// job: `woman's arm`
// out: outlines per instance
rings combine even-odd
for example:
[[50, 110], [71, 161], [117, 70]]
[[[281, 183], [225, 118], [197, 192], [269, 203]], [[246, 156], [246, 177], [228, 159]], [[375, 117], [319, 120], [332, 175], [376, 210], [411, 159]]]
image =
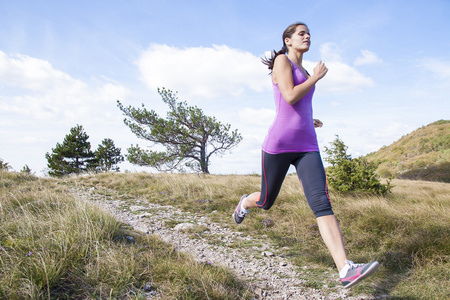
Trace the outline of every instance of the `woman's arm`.
[[328, 70], [324, 64], [320, 60], [313, 70], [314, 72], [312, 76], [309, 76], [306, 81], [300, 84], [301, 85], [294, 86], [292, 71], [292, 66], [287, 56], [281, 55], [276, 58], [274, 65], [273, 72], [273, 77], [274, 83], [278, 84], [278, 86], [283, 97], [289, 104], [293, 105], [307, 94], [317, 82], [325, 76]]

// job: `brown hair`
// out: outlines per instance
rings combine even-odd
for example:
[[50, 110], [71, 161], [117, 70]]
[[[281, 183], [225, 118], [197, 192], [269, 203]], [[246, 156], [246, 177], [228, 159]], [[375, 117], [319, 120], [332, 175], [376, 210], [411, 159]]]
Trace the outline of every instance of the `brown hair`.
[[298, 22], [294, 23], [287, 27], [283, 33], [282, 37], [283, 43], [283, 47], [278, 52], [274, 50], [273, 51], [270, 58], [265, 57], [261, 59], [262, 63], [268, 66], [269, 71], [270, 69], [270, 73], [271, 75], [273, 69], [275, 58], [279, 55], [288, 53], [288, 49], [286, 45], [285, 40], [287, 38], [291, 38], [292, 36], [295, 32], [298, 26], [302, 25], [307, 27], [306, 23]]

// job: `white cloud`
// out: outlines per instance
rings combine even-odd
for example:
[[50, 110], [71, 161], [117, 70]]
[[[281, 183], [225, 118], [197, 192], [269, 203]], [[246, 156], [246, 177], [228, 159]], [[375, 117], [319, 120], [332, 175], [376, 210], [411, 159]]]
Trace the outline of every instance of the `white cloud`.
[[276, 114], [275, 110], [263, 108], [259, 109], [255, 109], [247, 107], [239, 111], [239, 117], [242, 121], [243, 122], [250, 124], [265, 126], [266, 126], [271, 123], [274, 119]]
[[153, 44], [147, 50], [143, 51], [137, 62], [143, 80], [149, 88], [155, 90], [159, 87], [164, 87], [179, 92], [187, 97], [200, 97], [210, 99], [219, 97], [236, 96], [243, 94], [247, 90], [262, 92], [267, 90], [271, 87], [267, 83], [267, 70], [258, 57], [250, 53], [238, 49], [234, 49], [224, 45], [220, 46], [204, 47], [178, 48], [165, 45]]
[[354, 65], [358, 66], [362, 65], [378, 63], [381, 63], [382, 61], [376, 54], [368, 50], [361, 50], [361, 56], [356, 58]]
[[342, 61], [342, 59], [341, 55], [342, 51], [336, 43], [328, 42], [321, 45], [319, 50], [321, 55], [322, 60], [329, 63], [330, 62], [334, 62], [338, 61], [338, 62]]
[[371, 138], [378, 139], [395, 140], [402, 136], [405, 132], [410, 133], [414, 128], [410, 125], [398, 122], [393, 122], [384, 127], [376, 128], [369, 130], [368, 133], [369, 134]]
[[[204, 47], [178, 48], [165, 45], [154, 44], [142, 52], [140, 57], [136, 62], [141, 73], [141, 78], [149, 88], [155, 90], [159, 87], [165, 87], [179, 92], [186, 98], [199, 97], [210, 99], [231, 96], [235, 97], [241, 95], [246, 91], [265, 92], [270, 90], [266, 67], [261, 63], [260, 58], [248, 52], [231, 48], [225, 45], [220, 46]], [[320, 93], [353, 93], [375, 85], [374, 81], [361, 73], [353, 67], [343, 62], [339, 46], [334, 43], [324, 43], [320, 49], [322, 59], [330, 70], [327, 75], [320, 83]], [[305, 59], [304, 64], [306, 68], [312, 72], [316, 63]], [[369, 57], [368, 52], [363, 52]]]
[[[115, 104], [116, 99], [126, 98], [131, 93], [125, 87], [118, 83], [100, 76], [86, 80], [75, 79], [67, 73], [57, 69], [48, 61], [23, 55], [8, 55], [0, 51], [0, 119], [4, 125], [0, 135], [2, 141], [1, 148], [2, 155], [13, 167], [18, 169], [26, 163], [35, 171], [42, 170], [45, 166], [44, 154], [52, 149], [57, 142], [61, 142], [68, 130], [77, 124], [83, 125], [90, 137], [93, 149], [102, 138], [110, 137], [115, 140], [119, 138], [126, 139], [128, 133], [118, 118], [120, 113]], [[124, 142], [118, 146], [124, 148]]]
[[54, 68], [48, 61], [19, 54], [9, 56], [0, 50], [0, 86], [9, 90], [0, 99], [0, 112], [29, 117], [36, 120], [63, 119], [70, 121], [92, 118], [98, 114], [98, 110], [93, 107], [107, 103], [114, 103], [117, 99], [124, 98], [129, 92], [126, 88], [115, 82], [105, 82], [105, 79], [95, 87], [90, 87], [88, 83], [73, 78], [68, 74]]
[[325, 93], [350, 93], [357, 92], [361, 91], [366, 88], [370, 88], [375, 86], [375, 82], [369, 77], [365, 76], [359, 72], [354, 68], [342, 62], [334, 61], [329, 62], [325, 62], [328, 69], [326, 76], [318, 83], [320, 87], [319, 91]]
[[114, 102], [118, 99], [122, 99], [123, 98], [130, 93], [129, 92], [125, 87], [118, 83], [114, 83], [108, 82], [110, 83], [106, 83], [93, 91], [92, 93], [95, 100], [95, 101], [103, 103], [109, 103]]
[[450, 79], [450, 62], [448, 61], [443, 60], [434, 58], [426, 58], [421, 61], [420, 65], [427, 70], [437, 75], [439, 78], [444, 79]]
[[[334, 43], [325, 43], [320, 48], [321, 57], [328, 69], [327, 75], [318, 83], [320, 86], [319, 93], [349, 93], [358, 92], [366, 88], [369, 88], [375, 86], [374, 80], [362, 74], [355, 68], [343, 62], [341, 55], [341, 51], [338, 45]], [[316, 64], [315, 62], [305, 61], [304, 64], [307, 70], [313, 70]]]
[[352, 155], [355, 157], [379, 150], [383, 146], [387, 146], [398, 140], [403, 136], [415, 130], [414, 126], [400, 122], [391, 122], [383, 126], [382, 123], [369, 129], [357, 130], [353, 130], [350, 135], [350, 128], [347, 137], [348, 135], [348, 145], [352, 145]]
[[61, 71], [54, 69], [51, 64], [47, 61], [20, 54], [9, 56], [0, 50], [0, 82], [13, 87], [25, 88], [29, 90], [43, 91], [57, 87], [62, 90], [69, 91], [74, 91], [85, 88], [86, 86], [83, 82], [74, 79], [69, 75]]

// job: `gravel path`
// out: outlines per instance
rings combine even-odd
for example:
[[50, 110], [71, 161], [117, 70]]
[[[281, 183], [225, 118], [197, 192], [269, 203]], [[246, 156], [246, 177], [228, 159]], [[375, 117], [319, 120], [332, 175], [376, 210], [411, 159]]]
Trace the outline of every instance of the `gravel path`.
[[[333, 292], [324, 292], [320, 290], [305, 287], [305, 280], [298, 277], [298, 272], [309, 272], [310, 267], [305, 266], [300, 269], [294, 266], [287, 260], [277, 255], [277, 250], [273, 248], [269, 240], [254, 237], [221, 226], [213, 222], [207, 217], [184, 212], [171, 206], [154, 204], [138, 199], [131, 204], [125, 200], [106, 197], [95, 193], [95, 188], [88, 190], [77, 190], [73, 192], [78, 198], [90, 201], [108, 211], [122, 222], [130, 225], [135, 229], [144, 233], [157, 235], [163, 240], [176, 246], [179, 251], [188, 253], [199, 261], [224, 266], [234, 271], [237, 276], [246, 282], [255, 294], [255, 299], [378, 299], [372, 296], [349, 296], [350, 291], [342, 288], [333, 288]], [[338, 282], [338, 273], [331, 268], [328, 273]], [[230, 246], [237, 243], [243, 243], [247, 245], [256, 245], [243, 248]], [[174, 227], [167, 225], [169, 220], [171, 224], [178, 224]], [[196, 234], [197, 229], [201, 229], [201, 234]]]

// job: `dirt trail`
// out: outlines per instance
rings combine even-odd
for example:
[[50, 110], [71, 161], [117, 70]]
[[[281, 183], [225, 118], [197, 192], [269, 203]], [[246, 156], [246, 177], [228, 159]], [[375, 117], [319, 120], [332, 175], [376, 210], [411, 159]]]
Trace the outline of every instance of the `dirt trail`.
[[[341, 287], [329, 289], [325, 292], [321, 290], [305, 287], [306, 279], [300, 279], [312, 271], [307, 265], [299, 269], [287, 260], [277, 255], [277, 251], [268, 239], [262, 239], [231, 230], [211, 221], [207, 217], [184, 212], [174, 207], [154, 204], [138, 199], [131, 204], [126, 200], [116, 199], [95, 193], [95, 188], [89, 190], [79, 190], [73, 191], [79, 198], [93, 203], [108, 211], [120, 221], [130, 225], [137, 230], [145, 233], [157, 235], [163, 240], [176, 246], [179, 251], [188, 253], [201, 262], [224, 266], [234, 271], [236, 275], [247, 283], [250, 289], [254, 291], [256, 299], [378, 299], [372, 296], [349, 296], [350, 292]], [[338, 273], [330, 268], [329, 273], [338, 283]], [[197, 235], [189, 228], [200, 228], [204, 229], [201, 235]], [[251, 245], [244, 247], [229, 247], [237, 243]], [[173, 228], [166, 225], [169, 221], [179, 224]], [[307, 273], [299, 277], [299, 272]], [[326, 285], [323, 290], [327, 290]]]

